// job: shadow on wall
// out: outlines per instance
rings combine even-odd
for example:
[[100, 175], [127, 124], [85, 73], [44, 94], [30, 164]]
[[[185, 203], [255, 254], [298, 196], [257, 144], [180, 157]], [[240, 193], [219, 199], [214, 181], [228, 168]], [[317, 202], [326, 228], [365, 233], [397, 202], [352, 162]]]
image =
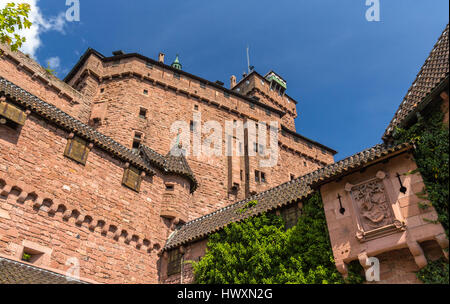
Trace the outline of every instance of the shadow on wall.
[[7, 122], [5, 123], [7, 124], [0, 124], [0, 141], [3, 140], [15, 145], [17, 144], [21, 132], [22, 126], [16, 126], [12, 125]]

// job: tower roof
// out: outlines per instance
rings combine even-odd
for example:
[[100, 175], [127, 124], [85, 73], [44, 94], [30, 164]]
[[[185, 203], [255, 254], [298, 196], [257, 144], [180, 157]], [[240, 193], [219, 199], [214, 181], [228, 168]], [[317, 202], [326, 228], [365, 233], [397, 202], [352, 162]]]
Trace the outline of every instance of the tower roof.
[[179, 60], [179, 55], [177, 54], [175, 59], [173, 63], [170, 65], [174, 68], [181, 70], [182, 68], [182, 66]]

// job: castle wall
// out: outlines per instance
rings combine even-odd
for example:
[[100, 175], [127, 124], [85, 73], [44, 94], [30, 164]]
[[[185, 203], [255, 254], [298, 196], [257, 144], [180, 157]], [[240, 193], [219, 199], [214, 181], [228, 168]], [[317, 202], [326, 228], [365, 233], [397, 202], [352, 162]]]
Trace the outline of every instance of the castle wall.
[[[252, 109], [250, 102], [232, 95], [226, 95], [223, 90], [209, 85], [202, 87], [201, 82], [181, 74], [175, 77], [174, 72], [157, 65], [149, 65], [140, 58], [124, 58], [119, 61], [105, 61], [100, 69], [94, 61], [99, 59], [95, 56], [90, 56], [80, 71], [69, 83], [77, 83], [76, 78], [85, 79], [95, 78], [98, 82], [97, 93], [94, 97], [92, 114], [90, 123], [101, 132], [113, 138], [124, 145], [131, 148], [136, 133], [142, 134], [142, 142], [162, 154], [167, 154], [176, 135], [170, 132], [171, 125], [178, 120], [184, 121], [188, 124], [194, 120], [194, 113], [201, 114], [202, 127], [208, 121], [218, 121], [222, 128], [222, 148], [225, 152], [225, 121], [244, 121], [248, 120], [268, 122], [274, 120], [281, 123], [280, 116], [257, 105]], [[330, 152], [322, 153], [322, 149], [305, 141], [296, 140], [280, 132], [278, 137], [280, 153], [276, 167], [265, 169], [268, 183], [254, 184], [254, 170], [259, 170], [259, 156], [251, 156], [247, 162], [243, 159], [237, 160], [235, 156], [231, 161], [223, 154], [219, 156], [193, 156], [193, 138], [191, 133], [191, 155], [187, 157], [190, 166], [199, 181], [199, 187], [194, 194], [188, 218], [190, 220], [213, 211], [245, 197], [246, 193], [245, 176], [238, 178], [242, 169], [243, 173], [248, 169], [250, 175], [248, 179], [250, 192], [259, 192], [289, 180], [290, 176], [285, 170], [291, 171], [296, 177], [333, 161], [333, 156]], [[230, 189], [234, 182], [239, 182], [239, 189], [236, 193]], [[99, 123], [93, 123], [92, 116], [101, 118]], [[146, 118], [140, 117], [141, 108], [146, 112]], [[203, 134], [202, 141], [209, 135]], [[294, 101], [290, 103], [295, 110]]]
[[50, 74], [42, 67], [33, 60], [20, 52], [11, 52], [9, 47], [0, 43], [0, 75], [6, 79], [20, 86], [25, 90], [47, 102], [54, 105], [73, 117], [87, 124], [90, 115], [91, 107], [91, 100], [80, 92]]
[[13, 130], [5, 126], [0, 126], [0, 208], [1, 212], [0, 231], [0, 253], [8, 255], [20, 256], [22, 243], [31, 242], [47, 248], [52, 251], [46, 266], [62, 270], [67, 270], [66, 261], [72, 256], [80, 261], [80, 275], [99, 282], [118, 283], [143, 282], [157, 283], [157, 252], [164, 244], [170, 230], [166, 221], [160, 217], [160, 212], [165, 183], [169, 178], [160, 174], [144, 177], [139, 194], [121, 184], [125, 164], [121, 161], [113, 158], [105, 152], [94, 147], [90, 152], [85, 166], [77, 163], [64, 156], [67, 133], [30, 115], [21, 130]]

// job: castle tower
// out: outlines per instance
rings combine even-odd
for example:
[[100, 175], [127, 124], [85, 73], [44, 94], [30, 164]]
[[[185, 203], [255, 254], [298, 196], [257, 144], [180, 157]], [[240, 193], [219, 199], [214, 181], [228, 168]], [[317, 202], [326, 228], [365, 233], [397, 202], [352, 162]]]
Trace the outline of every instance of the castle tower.
[[295, 123], [294, 121], [297, 116], [296, 106], [298, 102], [286, 94], [287, 86], [287, 82], [278, 74], [271, 70], [264, 77], [253, 69], [248, 75], [244, 74], [242, 79], [237, 84], [233, 85], [231, 89], [242, 94], [253, 98], [267, 105], [278, 109], [287, 114], [282, 117], [282, 123], [290, 130], [295, 131]]

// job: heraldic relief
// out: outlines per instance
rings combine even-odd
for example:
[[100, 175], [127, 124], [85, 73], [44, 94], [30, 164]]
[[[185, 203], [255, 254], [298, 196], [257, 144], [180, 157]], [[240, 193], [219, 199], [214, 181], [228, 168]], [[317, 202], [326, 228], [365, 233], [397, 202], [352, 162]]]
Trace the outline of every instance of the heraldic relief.
[[370, 239], [395, 232], [404, 228], [404, 224], [395, 217], [389, 197], [383, 182], [385, 176], [384, 172], [379, 172], [376, 179], [372, 179], [357, 185], [352, 185], [348, 184], [347, 188], [350, 192], [357, 217], [358, 229], [356, 237], [361, 241]]

